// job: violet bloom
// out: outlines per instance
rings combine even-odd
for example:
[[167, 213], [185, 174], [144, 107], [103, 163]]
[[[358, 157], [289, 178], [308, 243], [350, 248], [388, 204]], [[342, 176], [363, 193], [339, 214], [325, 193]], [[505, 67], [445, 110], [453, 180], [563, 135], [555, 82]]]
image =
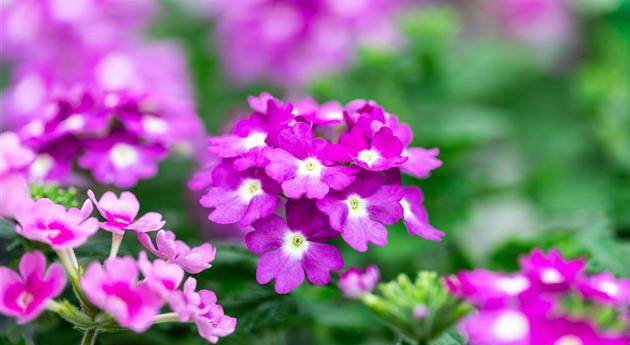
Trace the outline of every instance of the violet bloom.
[[305, 275], [310, 282], [316, 285], [326, 285], [330, 280], [330, 271], [342, 269], [344, 262], [340, 252], [334, 245], [322, 243], [336, 236], [335, 232], [329, 227], [324, 215], [318, 212], [313, 202], [305, 199], [287, 201], [286, 207], [287, 223], [275, 214], [257, 221], [252, 225], [256, 230], [247, 234], [245, 242], [249, 250], [257, 254], [262, 254], [258, 262], [256, 278], [260, 284], [266, 284], [275, 279], [275, 292], [282, 294], [289, 293], [304, 282]]
[[539, 248], [533, 250], [531, 254], [520, 259], [520, 264], [523, 271], [532, 281], [537, 283], [543, 289], [549, 291], [565, 291], [580, 275], [583, 271], [585, 265], [585, 261], [581, 259], [575, 260], [565, 260], [559, 250], [553, 248], [547, 255]]
[[479, 306], [495, 306], [508, 304], [514, 299], [531, 288], [532, 284], [528, 278], [521, 273], [511, 274], [496, 273], [482, 269], [478, 269], [473, 271], [456, 273], [457, 275], [446, 279], [446, 284], [450, 292], [455, 295], [459, 296]]
[[135, 260], [129, 256], [122, 258], [111, 258], [105, 261], [104, 267], [100, 263], [94, 262], [89, 265], [80, 282], [82, 288], [89, 301], [112, 316], [120, 325], [136, 332], [143, 332], [151, 326], [155, 317], [159, 312], [163, 302], [161, 295], [149, 283], [138, 283], [139, 273], [138, 266]]
[[427, 178], [432, 170], [436, 169], [442, 166], [442, 161], [436, 158], [439, 154], [439, 149], [437, 148], [428, 149], [417, 147], [403, 149], [401, 156], [409, 158], [400, 167], [401, 170], [406, 173], [417, 178]]
[[404, 191], [400, 185], [384, 185], [384, 175], [367, 171], [357, 175], [354, 182], [341, 192], [332, 192], [322, 199], [317, 201], [317, 207], [329, 217], [332, 228], [341, 232], [342, 238], [355, 250], [363, 252], [367, 250], [369, 242], [379, 246], [384, 246], [387, 242], [387, 230], [385, 225], [395, 224], [403, 215], [403, 209], [400, 202], [404, 195]]
[[90, 200], [86, 200], [81, 209], [71, 208], [67, 210], [61, 205], [56, 204], [49, 199], [43, 198], [32, 202], [31, 206], [20, 211], [16, 218], [18, 222], [16, 229], [17, 233], [31, 240], [42, 242], [50, 246], [55, 250], [69, 249], [78, 247], [85, 243], [88, 238], [98, 230], [98, 221], [94, 218], [90, 217], [93, 207]]
[[216, 169], [226, 168], [225, 174], [221, 183], [209, 188], [208, 190], [200, 200], [201, 206], [214, 209], [209, 214], [208, 219], [219, 224], [228, 224], [237, 223], [243, 227], [248, 226], [258, 219], [263, 218], [269, 215], [275, 210], [278, 200], [279, 188], [276, 183], [264, 175], [259, 173], [249, 171], [243, 172], [238, 172], [232, 171], [224, 166]]
[[155, 255], [160, 258], [168, 262], [176, 264], [183, 268], [187, 272], [191, 274], [196, 274], [211, 267], [211, 263], [215, 260], [216, 250], [210, 243], [205, 243], [197, 247], [191, 248], [184, 242], [176, 239], [175, 234], [171, 231], [160, 230], [157, 234], [156, 239], [156, 246], [154, 246], [149, 235], [145, 233], [139, 233], [138, 238], [141, 244]]
[[8, 217], [13, 218], [21, 209], [30, 205], [31, 198], [27, 180], [23, 171], [33, 160], [35, 156], [31, 150], [22, 144], [18, 135], [12, 132], [5, 132], [0, 134], [0, 191], [0, 217]]
[[184, 284], [183, 290], [173, 292], [170, 297], [169, 302], [170, 307], [179, 315], [180, 321], [184, 322], [193, 321], [197, 327], [200, 336], [212, 343], [216, 343], [221, 338], [229, 335], [234, 332], [237, 321], [235, 318], [225, 315], [222, 307], [217, 302], [216, 296], [212, 291], [206, 290], [195, 291], [197, 283], [194, 278], [189, 277]]
[[79, 166], [85, 169], [91, 170], [95, 178], [99, 183], [108, 184], [113, 184], [120, 188], [127, 188], [133, 186], [141, 179], [146, 179], [157, 175], [157, 163], [164, 158], [167, 152], [165, 148], [159, 144], [147, 145], [137, 143], [135, 139], [129, 138], [122, 135], [113, 134], [108, 137], [101, 139], [97, 139], [85, 140], [86, 152], [79, 158], [78, 162]]
[[65, 284], [65, 277], [63, 267], [57, 263], [52, 263], [46, 271], [46, 260], [43, 254], [38, 251], [34, 251], [25, 254], [21, 257], [19, 265], [19, 273], [14, 271], [9, 268], [4, 266], [0, 266], [0, 314], [11, 317], [15, 317], [20, 325], [33, 320], [45, 309], [47, 302], [61, 293]]
[[400, 204], [403, 210], [403, 220], [410, 235], [417, 235], [426, 239], [436, 241], [440, 241], [444, 235], [444, 232], [436, 229], [428, 223], [428, 214], [423, 205], [424, 198], [421, 190], [417, 187], [404, 187], [404, 197], [401, 199]]
[[245, 170], [251, 167], [263, 167], [267, 162], [263, 155], [263, 151], [267, 146], [266, 140], [268, 135], [266, 123], [262, 114], [254, 113], [249, 118], [239, 121], [236, 125], [233, 134], [208, 138], [209, 151], [219, 157], [226, 158], [235, 158], [234, 165], [235, 169], [240, 171]]
[[374, 136], [371, 141], [359, 127], [355, 127], [339, 137], [339, 144], [331, 145], [331, 156], [341, 162], [351, 162], [364, 169], [374, 171], [381, 171], [400, 166], [408, 160], [408, 157], [402, 157], [403, 146], [400, 140], [396, 137], [391, 129], [387, 127], [382, 127]]
[[328, 146], [326, 140], [314, 138], [312, 127], [305, 123], [298, 122], [292, 127], [286, 128], [280, 132], [277, 139], [279, 148], [266, 150], [264, 154], [270, 163], [265, 167], [265, 172], [276, 181], [282, 183], [282, 188], [285, 195], [290, 198], [297, 199], [305, 196], [310, 199], [320, 199], [327, 195], [330, 189], [341, 190], [353, 182], [352, 170], [346, 167], [336, 165], [325, 157]]
[[558, 318], [554, 320], [541, 320], [532, 323], [531, 336], [531, 344], [542, 345], [628, 345], [628, 337], [619, 335], [613, 335], [598, 331], [595, 327], [588, 322], [584, 321], [575, 321], [568, 318]]
[[125, 230], [129, 230], [140, 233], [154, 231], [161, 229], [165, 223], [161, 214], [154, 212], [149, 212], [136, 220], [140, 205], [136, 197], [133, 193], [125, 191], [118, 197], [112, 192], [105, 192], [98, 201], [92, 191], [88, 190], [88, 196], [93, 201], [101, 215], [106, 220], [99, 224], [101, 228], [116, 234], [120, 235], [124, 234]]
[[530, 345], [539, 343], [530, 342], [531, 332], [531, 324], [528, 315], [519, 310], [511, 309], [484, 309], [464, 321], [462, 327], [469, 339], [470, 345]]
[[380, 279], [380, 273], [378, 267], [372, 265], [367, 267], [364, 271], [357, 267], [351, 267], [339, 277], [338, 285], [344, 295], [348, 298], [354, 299], [358, 298], [364, 294], [372, 291]]
[[183, 280], [185, 274], [181, 267], [175, 264], [169, 263], [159, 259], [152, 262], [148, 260], [147, 256], [145, 252], [140, 252], [138, 262], [138, 266], [144, 277], [144, 282], [150, 285], [154, 290], [160, 292], [165, 298], [168, 294], [177, 289]]
[[587, 298], [593, 298], [602, 302], [620, 305], [630, 304], [630, 279], [617, 279], [610, 273], [604, 272], [599, 274], [583, 278], [578, 281], [578, 288], [581, 294]]

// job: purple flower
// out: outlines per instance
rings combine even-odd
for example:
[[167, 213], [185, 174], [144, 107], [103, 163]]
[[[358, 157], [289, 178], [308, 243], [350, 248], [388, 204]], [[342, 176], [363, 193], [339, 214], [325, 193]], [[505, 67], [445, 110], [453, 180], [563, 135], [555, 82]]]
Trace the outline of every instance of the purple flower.
[[328, 160], [325, 156], [328, 146], [324, 139], [315, 139], [311, 128], [308, 124], [298, 122], [292, 127], [286, 128], [278, 134], [278, 149], [267, 149], [264, 154], [270, 163], [265, 167], [265, 172], [272, 178], [281, 183], [284, 194], [290, 198], [297, 199], [303, 196], [312, 199], [320, 199], [327, 195], [330, 189], [341, 190], [353, 182], [352, 170], [342, 166], [333, 165], [332, 161]]
[[530, 342], [530, 321], [527, 315], [519, 310], [507, 309], [491, 309], [479, 311], [479, 313], [467, 319], [463, 324], [463, 328], [468, 336], [471, 345], [522, 345], [539, 344]]
[[559, 250], [555, 249], [550, 250], [547, 256], [541, 249], [534, 249], [531, 254], [525, 257], [521, 258], [520, 263], [524, 273], [534, 282], [536, 282], [542, 289], [552, 291], [566, 291], [569, 287], [578, 277], [583, 271], [585, 264], [585, 260], [565, 260]]
[[401, 199], [400, 204], [403, 210], [403, 219], [408, 231], [411, 236], [417, 235], [429, 240], [440, 241], [445, 233], [432, 227], [428, 222], [428, 215], [426, 210], [423, 206], [423, 194], [419, 187], [404, 187], [404, 197]]
[[216, 137], [212, 137], [208, 139], [209, 147], [209, 151], [219, 157], [226, 158], [237, 158], [234, 163], [235, 169], [241, 171], [253, 167], [263, 167], [267, 162], [263, 155], [263, 151], [267, 146], [266, 140], [268, 135], [266, 122], [262, 114], [256, 113], [251, 116], [237, 123], [234, 130], [234, 134]]
[[145, 252], [140, 252], [138, 262], [138, 266], [142, 274], [145, 278], [144, 282], [152, 287], [153, 291], [159, 291], [164, 296], [168, 296], [168, 294], [177, 289], [183, 280], [185, 274], [181, 267], [175, 264], [172, 264], [159, 259], [152, 262], [149, 261]]
[[610, 273], [604, 272], [599, 274], [583, 278], [578, 281], [578, 288], [582, 295], [588, 298], [594, 298], [600, 301], [621, 305], [630, 304], [630, 279], [617, 279]]
[[403, 215], [403, 209], [400, 202], [404, 195], [404, 190], [398, 185], [384, 185], [384, 175], [377, 173], [365, 172], [357, 175], [355, 181], [341, 192], [332, 192], [322, 199], [317, 201], [317, 205], [320, 210], [328, 215], [332, 228], [341, 232], [342, 238], [355, 250], [363, 252], [367, 250], [369, 242], [381, 246], [387, 244], [387, 231], [385, 225], [395, 224]]
[[341, 136], [337, 145], [331, 145], [331, 155], [341, 162], [351, 162], [364, 169], [374, 171], [381, 171], [400, 166], [409, 159], [403, 156], [403, 145], [391, 129], [387, 127], [383, 127], [375, 134], [371, 140], [368, 138], [362, 129], [358, 127], [355, 127]]
[[181, 322], [193, 321], [197, 327], [199, 333], [203, 338], [212, 343], [216, 343], [221, 337], [225, 337], [234, 332], [237, 321], [235, 318], [225, 315], [222, 307], [217, 304], [216, 296], [212, 291], [206, 290], [195, 291], [197, 283], [195, 279], [191, 277], [185, 281], [183, 291], [175, 291], [171, 296], [169, 301], [170, 307], [179, 315]]
[[223, 167], [223, 174], [221, 183], [209, 188], [209, 189], [200, 200], [202, 206], [213, 209], [207, 218], [215, 223], [224, 224], [228, 224], [237, 223], [241, 226], [248, 226], [258, 219], [263, 218], [269, 215], [275, 210], [278, 200], [279, 189], [277, 184], [264, 175], [259, 173], [250, 171], [242, 172], [231, 171], [229, 167]]
[[35, 157], [33, 152], [30, 149], [23, 145], [18, 135], [12, 132], [4, 132], [0, 134], [0, 178], [12, 172], [19, 172], [30, 164]]
[[81, 286], [89, 301], [112, 316], [120, 325], [136, 332], [143, 332], [151, 326], [163, 303], [160, 293], [153, 288], [151, 284], [138, 282], [139, 274], [138, 265], [134, 259], [130, 257], [112, 258], [105, 261], [104, 266], [96, 262], [91, 263], [82, 277]]
[[366, 267], [365, 271], [363, 271], [357, 267], [351, 267], [339, 277], [338, 285], [345, 297], [355, 299], [360, 297], [360, 296], [373, 290], [380, 279], [380, 273], [378, 267], [373, 265]]
[[138, 180], [152, 177], [157, 174], [157, 163], [166, 156], [166, 151], [164, 147], [160, 145], [147, 145], [139, 144], [136, 140], [120, 135], [110, 135], [112, 136], [102, 139], [85, 140], [85, 144], [87, 151], [79, 158], [78, 163], [82, 168], [91, 170], [96, 180], [101, 183], [108, 184], [113, 184], [120, 188], [127, 188], [136, 184]]
[[205, 243], [197, 247], [191, 249], [187, 244], [180, 240], [176, 240], [175, 235], [172, 231], [167, 231], [161, 230], [157, 232], [156, 241], [157, 249], [153, 244], [149, 235], [145, 233], [138, 233], [138, 238], [141, 244], [157, 256], [167, 262], [177, 264], [190, 274], [196, 274], [211, 267], [211, 263], [215, 260], [216, 250], [210, 243]]
[[46, 271], [46, 260], [43, 254], [38, 251], [23, 254], [20, 260], [18, 273], [5, 266], [0, 266], [0, 314], [11, 317], [15, 317], [20, 325], [29, 322], [36, 318], [45, 308], [47, 302], [61, 293], [65, 284], [65, 277], [63, 269], [61, 265], [57, 263], [51, 264]]
[[81, 209], [73, 208], [66, 210], [64, 206], [53, 203], [51, 200], [43, 198], [31, 203], [30, 207], [22, 209], [16, 216], [18, 223], [16, 227], [16, 232], [26, 238], [44, 243], [56, 250], [75, 248], [84, 244], [86, 240], [98, 230], [98, 221], [94, 218], [90, 217], [93, 207], [90, 201], [86, 200]]
[[25, 175], [23, 171], [34, 159], [34, 154], [30, 149], [23, 145], [18, 135], [12, 132], [5, 132], [0, 134], [0, 191], [0, 217], [4, 217], [13, 218], [23, 208], [29, 206], [31, 202], [30, 193]]
[[133, 193], [129, 192], [122, 192], [118, 198], [113, 192], [107, 192], [102, 195], [98, 202], [93, 192], [89, 189], [88, 194], [89, 198], [93, 201], [102, 217], [105, 218], [105, 222], [100, 222], [100, 227], [115, 234], [124, 234], [125, 230], [130, 230], [139, 233], [160, 230], [166, 222], [162, 220], [161, 214], [154, 212], [149, 212], [136, 220], [139, 209], [139, 202]]
[[330, 280], [330, 270], [340, 270], [344, 264], [340, 251], [334, 246], [323, 242], [335, 236], [335, 231], [329, 228], [324, 216], [318, 212], [313, 202], [304, 199], [288, 201], [286, 207], [287, 223], [275, 214], [252, 223], [255, 230], [246, 235], [246, 244], [249, 250], [257, 254], [262, 254], [258, 263], [256, 278], [260, 284], [265, 284], [275, 279], [275, 291], [282, 294], [289, 293], [300, 285], [304, 281], [305, 275], [310, 282], [316, 285], [326, 285]]
[[473, 303], [480, 306], [488, 306], [505, 305], [518, 296], [531, 288], [532, 284], [528, 278], [522, 274], [506, 274], [496, 273], [481, 269], [468, 272], [460, 272], [456, 276], [446, 279], [446, 283], [451, 293], [460, 296]]
[[428, 149], [416, 147], [403, 149], [401, 156], [409, 158], [399, 167], [402, 171], [412, 176], [419, 178], [427, 178], [432, 170], [439, 168], [443, 164], [437, 157], [439, 153], [439, 149], [437, 148]]
[[544, 345], [627, 345], [628, 341], [628, 337], [619, 335], [615, 336], [599, 332], [594, 326], [585, 321], [576, 321], [565, 318], [558, 318], [554, 320], [547, 320], [543, 322], [533, 322], [531, 330], [531, 344]]

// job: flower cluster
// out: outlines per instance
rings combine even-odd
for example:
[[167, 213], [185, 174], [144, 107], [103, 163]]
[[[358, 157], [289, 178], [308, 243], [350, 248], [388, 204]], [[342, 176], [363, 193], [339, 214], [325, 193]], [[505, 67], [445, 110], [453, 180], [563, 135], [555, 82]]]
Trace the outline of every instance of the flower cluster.
[[213, 5], [213, 15], [216, 20], [219, 51], [227, 71], [236, 82], [241, 83], [264, 80], [283, 86], [301, 86], [323, 73], [343, 68], [352, 60], [356, 47], [361, 44], [380, 47], [398, 45], [400, 40], [395, 23], [396, 15], [405, 1], [395, 0], [373, 0], [351, 1], [323, 0], [283, 0], [279, 1], [263, 0], [252, 1], [246, 0], [222, 0]]
[[59, 181], [74, 185], [85, 183], [72, 172], [73, 164], [89, 171], [97, 182], [127, 188], [156, 174], [158, 164], [172, 148], [189, 152], [203, 135], [202, 125], [196, 115], [192, 91], [189, 85], [185, 60], [178, 47], [168, 42], [146, 43], [139, 35], [150, 17], [157, 9], [157, 1], [151, 0], [126, 2], [114, 1], [79, 0], [71, 5], [53, 0], [39, 1], [25, 0], [2, 4], [3, 17], [2, 32], [6, 48], [1, 53], [14, 61], [12, 79], [2, 95], [2, 127], [18, 134], [22, 142], [37, 154], [28, 169], [29, 179], [37, 181]]
[[443, 233], [429, 225], [421, 190], [417, 187], [402, 187], [401, 171], [417, 177], [427, 177], [430, 171], [442, 165], [436, 158], [438, 150], [408, 147], [412, 140], [411, 129], [373, 101], [355, 100], [344, 107], [332, 102], [320, 106], [309, 98], [292, 104], [282, 102], [266, 94], [248, 99], [253, 111], [248, 117], [237, 122], [230, 134], [209, 138], [209, 151], [220, 158], [196, 175], [193, 186], [208, 188], [200, 201], [203, 206], [211, 209], [208, 219], [218, 224], [237, 224], [243, 227], [252, 226], [255, 230], [247, 234], [245, 241], [250, 251], [261, 255], [256, 278], [261, 285], [274, 280], [277, 293], [287, 293], [299, 286], [305, 278], [317, 286], [330, 282], [330, 271], [341, 269], [344, 264], [340, 251], [333, 245], [326, 242], [340, 235], [355, 250], [365, 252], [369, 243], [382, 246], [387, 243], [387, 226], [403, 220], [410, 234], [439, 241]]
[[565, 260], [559, 251], [552, 250], [546, 254], [537, 248], [530, 255], [520, 259], [521, 271], [513, 274], [497, 273], [480, 269], [470, 272], [463, 272], [447, 279], [447, 283], [451, 292], [466, 299], [478, 307], [479, 311], [463, 322], [463, 327], [473, 345], [569, 345], [626, 345], [630, 339], [630, 327], [628, 323], [628, 312], [630, 304], [630, 279], [617, 279], [607, 272], [589, 276], [584, 273], [585, 260]]
[[[19, 211], [15, 217], [17, 221], [16, 232], [26, 238], [46, 244], [57, 253], [63, 265], [54, 264], [46, 271], [45, 258], [41, 252], [24, 253], [19, 266], [19, 274], [6, 267], [0, 267], [0, 313], [16, 318], [20, 323], [30, 322], [46, 309], [57, 313], [81, 329], [99, 331], [123, 327], [138, 332], [143, 332], [155, 323], [172, 322], [194, 322], [203, 338], [213, 343], [233, 332], [236, 325], [236, 319], [226, 315], [212, 291], [203, 289], [196, 291], [196, 279], [190, 275], [184, 282], [186, 273], [193, 275], [210, 267], [215, 257], [215, 248], [208, 243], [192, 248], [176, 238], [174, 232], [162, 230], [165, 222], [159, 213], [150, 212], [138, 217], [140, 204], [131, 192], [123, 192], [117, 197], [113, 192], [107, 192], [98, 200], [90, 190], [89, 197], [80, 208], [67, 208], [46, 198], [36, 199]], [[74, 249], [84, 244], [99, 228], [112, 233], [113, 241], [109, 258], [102, 263], [97, 261], [90, 262], [85, 269], [79, 265]], [[117, 257], [118, 249], [126, 232], [136, 232], [143, 246], [158, 258], [151, 261], [145, 252], [140, 252], [137, 259], [130, 256]], [[66, 301], [60, 302], [52, 300], [61, 293], [65, 284], [64, 267], [69, 277], [77, 297], [81, 303], [81, 310]], [[94, 205], [103, 218], [100, 222], [92, 216]], [[168, 304], [173, 312], [160, 314], [161, 309]], [[156, 246], [148, 233], [157, 231]]]

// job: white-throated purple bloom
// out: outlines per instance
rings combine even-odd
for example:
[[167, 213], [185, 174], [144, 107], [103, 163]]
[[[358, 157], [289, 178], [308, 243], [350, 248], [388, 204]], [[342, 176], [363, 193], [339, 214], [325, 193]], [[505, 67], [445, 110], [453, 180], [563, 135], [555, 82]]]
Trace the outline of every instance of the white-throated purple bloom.
[[320, 199], [327, 195], [330, 189], [340, 190], [348, 186], [354, 179], [351, 169], [343, 166], [336, 165], [325, 156], [328, 146], [327, 142], [322, 139], [314, 138], [311, 126], [305, 123], [298, 122], [294, 126], [286, 128], [280, 132], [277, 139], [279, 148], [265, 150], [264, 156], [270, 161], [264, 171], [272, 178], [281, 183], [282, 189], [286, 196], [293, 199], [297, 199], [303, 196], [310, 199]]
[[335, 237], [336, 233], [330, 228], [326, 219], [316, 208], [314, 202], [304, 199], [299, 200], [289, 200], [286, 205], [287, 223], [275, 214], [257, 221], [252, 225], [256, 230], [246, 235], [246, 242], [248, 249], [257, 254], [262, 254], [259, 260], [256, 276], [257, 280], [260, 284], [266, 284], [275, 279], [275, 289], [277, 293], [288, 293], [301, 285], [305, 277], [312, 283], [316, 285], [324, 285], [330, 282], [330, 271], [340, 269], [345, 265], [340, 252], [334, 245], [323, 242]]
[[385, 178], [381, 173], [365, 172], [357, 175], [355, 181], [341, 192], [332, 192], [324, 198], [317, 201], [317, 205], [320, 210], [328, 215], [332, 228], [340, 232], [344, 240], [354, 249], [362, 252], [366, 251], [370, 242], [376, 245], [383, 246], [387, 244], [387, 230], [385, 226], [394, 224], [403, 217], [403, 209], [400, 202], [404, 195], [404, 191], [400, 185], [384, 185]]

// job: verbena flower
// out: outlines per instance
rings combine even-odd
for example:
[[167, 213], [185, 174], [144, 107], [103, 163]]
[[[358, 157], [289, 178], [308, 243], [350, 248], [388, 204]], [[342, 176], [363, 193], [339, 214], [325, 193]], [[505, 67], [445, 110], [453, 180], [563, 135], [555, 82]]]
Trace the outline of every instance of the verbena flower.
[[377, 266], [371, 265], [362, 270], [357, 267], [352, 267], [350, 268], [340, 275], [338, 283], [339, 287], [347, 298], [358, 298], [364, 294], [372, 291], [378, 283], [380, 279], [380, 272]]
[[410, 235], [417, 235], [426, 239], [437, 241], [441, 240], [445, 233], [436, 229], [428, 223], [428, 214], [423, 205], [424, 197], [422, 191], [417, 187], [406, 187], [404, 190], [404, 195], [400, 202], [400, 204], [403, 210], [403, 219], [408, 231]]
[[31, 240], [42, 242], [50, 246], [56, 250], [75, 248], [84, 244], [98, 229], [98, 222], [95, 218], [90, 217], [93, 207], [90, 200], [86, 200], [81, 209], [73, 208], [66, 210], [64, 206], [56, 204], [50, 200], [45, 199], [39, 199], [31, 203], [30, 207], [22, 209], [16, 216], [18, 223], [16, 227], [16, 232], [21, 235]]
[[330, 271], [341, 269], [344, 264], [340, 251], [334, 245], [323, 243], [329, 239], [335, 237], [335, 232], [330, 229], [324, 216], [318, 212], [313, 202], [302, 199], [298, 201], [289, 200], [286, 205], [287, 222], [275, 215], [256, 221], [253, 225], [255, 231], [248, 233], [245, 241], [249, 249], [256, 254], [262, 254], [259, 261], [256, 276], [258, 282], [262, 284], [275, 280], [275, 290], [279, 293], [289, 293], [303, 282], [305, 277], [312, 283], [316, 285], [326, 285], [330, 280]]
[[154, 246], [149, 235], [145, 233], [139, 233], [138, 238], [141, 244], [155, 255], [165, 261], [179, 265], [182, 269], [191, 274], [195, 274], [211, 267], [211, 263], [215, 260], [216, 250], [210, 243], [204, 243], [197, 247], [191, 248], [184, 242], [176, 239], [175, 234], [171, 231], [159, 230], [156, 236], [156, 245]]
[[121, 193], [118, 198], [113, 192], [105, 192], [98, 201], [93, 193], [90, 189], [87, 194], [96, 206], [98, 211], [106, 221], [98, 223], [102, 229], [109, 231], [113, 233], [122, 234], [127, 230], [133, 231], [138, 233], [154, 231], [161, 229], [165, 224], [161, 214], [154, 212], [149, 212], [137, 219], [136, 218], [138, 214], [140, 205], [134, 194], [126, 191]]
[[452, 294], [460, 296], [474, 304], [480, 310], [462, 322], [462, 328], [468, 336], [472, 345], [518, 345], [543, 344], [547, 345], [584, 344], [626, 344], [630, 338], [630, 332], [624, 311], [630, 306], [630, 302], [627, 298], [629, 290], [627, 280], [618, 280], [608, 273], [588, 277], [583, 270], [585, 260], [565, 260], [558, 250], [551, 250], [547, 255], [541, 249], [534, 249], [530, 255], [521, 258], [521, 272], [510, 274], [496, 273], [484, 270], [458, 273], [455, 277], [447, 278], [447, 284]]
[[18, 135], [12, 132], [5, 132], [0, 134], [0, 190], [3, 190], [0, 194], [0, 217], [6, 217], [13, 218], [19, 210], [30, 204], [30, 194], [28, 188], [28, 184], [25, 170], [31, 163], [35, 157], [34, 153], [22, 143]]
[[21, 257], [19, 265], [19, 272], [16, 272], [5, 266], [0, 266], [0, 309], [0, 313], [7, 316], [16, 318], [18, 323], [23, 324], [31, 321], [37, 317], [46, 307], [47, 302], [61, 293], [65, 284], [65, 276], [62, 266], [57, 263], [53, 263], [46, 270], [46, 260], [43, 254], [38, 251], [26, 253]]
[[145, 278], [145, 282], [150, 285], [155, 291], [159, 291], [164, 296], [168, 296], [170, 293], [178, 288], [183, 280], [185, 274], [182, 268], [178, 265], [166, 262], [162, 260], [157, 260], [150, 262], [145, 252], [140, 252], [138, 260], [138, 266], [142, 274]]

